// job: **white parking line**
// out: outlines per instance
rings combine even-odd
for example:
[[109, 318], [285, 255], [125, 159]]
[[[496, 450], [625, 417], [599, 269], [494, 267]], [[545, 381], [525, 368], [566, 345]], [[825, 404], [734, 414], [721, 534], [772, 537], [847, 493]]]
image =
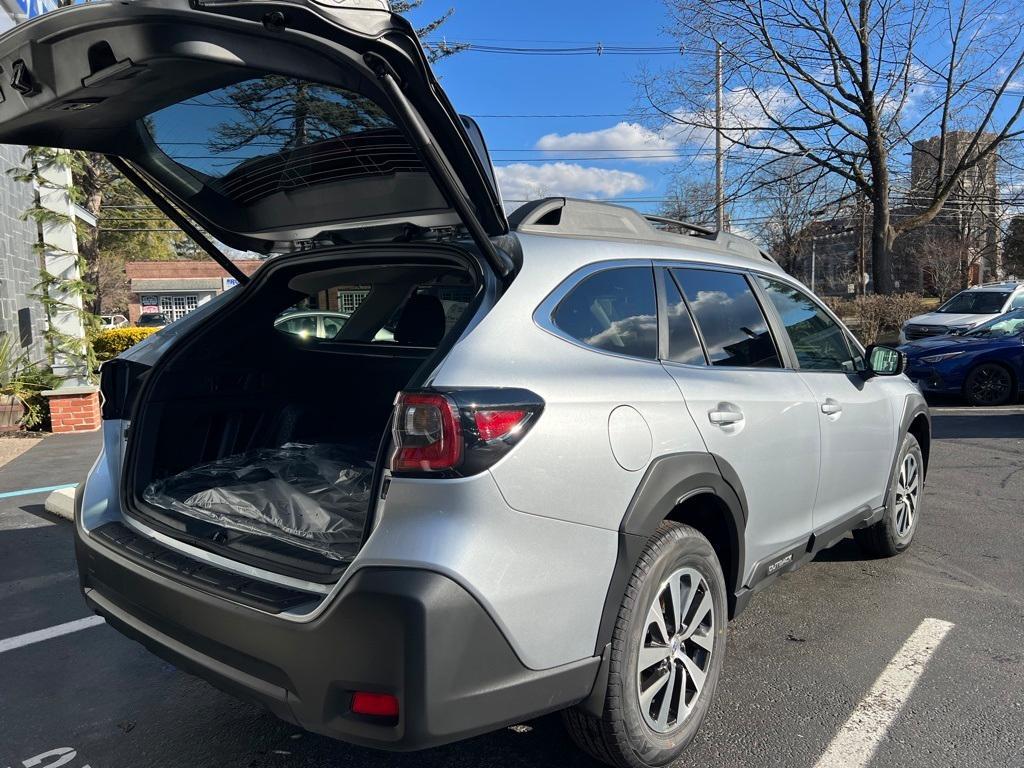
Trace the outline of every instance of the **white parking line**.
[[90, 628], [104, 623], [104, 618], [97, 616], [92, 616], [36, 631], [5, 639], [0, 641], [0, 653], [5, 652], [50, 639]]
[[954, 625], [937, 619], [926, 619], [914, 632], [878, 678], [870, 691], [854, 711], [814, 768], [865, 768], [919, 680], [931, 656]]

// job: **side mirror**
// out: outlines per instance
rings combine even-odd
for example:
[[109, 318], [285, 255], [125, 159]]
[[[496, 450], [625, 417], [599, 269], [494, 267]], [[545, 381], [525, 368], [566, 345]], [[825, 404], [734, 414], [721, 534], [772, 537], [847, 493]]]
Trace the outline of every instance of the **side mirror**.
[[866, 350], [868, 376], [897, 376], [904, 372], [906, 365], [906, 355], [898, 350], [884, 345], [873, 345]]

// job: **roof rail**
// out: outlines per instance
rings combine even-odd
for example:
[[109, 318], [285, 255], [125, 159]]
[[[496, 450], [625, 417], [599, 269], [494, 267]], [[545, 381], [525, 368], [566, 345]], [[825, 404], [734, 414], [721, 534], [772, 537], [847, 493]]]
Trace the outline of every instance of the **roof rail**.
[[645, 214], [644, 218], [653, 224], [660, 224], [668, 226], [675, 226], [688, 231], [701, 235], [714, 237], [715, 231], [702, 226], [666, 217], [655, 215]]
[[[687, 239], [696, 239], [717, 247], [731, 255], [777, 264], [773, 258], [747, 239], [725, 232], [717, 232], [700, 226], [663, 217], [642, 214], [629, 207], [603, 202], [557, 197], [533, 201], [522, 206], [509, 217], [510, 228], [516, 232], [583, 237], [602, 237], [653, 242], [662, 244], [683, 245]], [[680, 234], [666, 231], [655, 224], [680, 227], [690, 234]]]
[[984, 287], [1004, 285], [1013, 285], [1017, 286], [1021, 285], [1020, 281], [1011, 278], [1005, 279], [982, 283], [974, 287]]

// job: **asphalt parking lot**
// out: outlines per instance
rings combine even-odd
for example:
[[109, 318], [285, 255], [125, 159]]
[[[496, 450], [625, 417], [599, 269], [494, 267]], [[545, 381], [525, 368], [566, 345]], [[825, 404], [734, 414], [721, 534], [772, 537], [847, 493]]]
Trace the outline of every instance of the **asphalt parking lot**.
[[[1024, 407], [993, 410], [939, 408], [933, 413], [935, 434], [924, 516], [912, 551], [894, 560], [865, 561], [850, 538], [754, 600], [749, 610], [731, 625], [725, 672], [710, 717], [681, 765], [764, 766], [1024, 766]], [[302, 732], [173, 668], [102, 624], [22, 644], [6, 642], [89, 616], [76, 586], [70, 524], [43, 512], [44, 491], [13, 496], [12, 492], [78, 481], [88, 468], [99, 442], [96, 436], [54, 436], [0, 470], [0, 767], [182, 768], [310, 768], [322, 766], [592, 766], [575, 751], [554, 716], [422, 754], [393, 755], [356, 748]], [[944, 638], [907, 662], [901, 648], [925, 626], [943, 626]], [[872, 732], [880, 745], [869, 763], [856, 761], [857, 743]], [[909, 676], [917, 682], [894, 700], [883, 681]]]

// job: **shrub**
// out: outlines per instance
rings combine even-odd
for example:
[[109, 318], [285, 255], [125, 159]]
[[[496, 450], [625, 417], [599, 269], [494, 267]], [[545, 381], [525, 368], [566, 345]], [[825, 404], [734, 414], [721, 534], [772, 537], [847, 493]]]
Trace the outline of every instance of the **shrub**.
[[144, 328], [128, 327], [100, 331], [95, 337], [93, 345], [97, 360], [103, 362], [114, 358], [149, 336], [158, 329], [152, 328]]
[[23, 404], [25, 411], [20, 421], [21, 426], [29, 429], [46, 428], [49, 418], [48, 404], [41, 392], [54, 388], [59, 382], [59, 378], [54, 375], [48, 366], [30, 362], [28, 355], [16, 347], [12, 337], [5, 334], [0, 336], [0, 396], [13, 396]]
[[874, 294], [853, 299], [837, 298], [829, 298], [825, 301], [837, 315], [850, 325], [851, 329], [865, 346], [877, 343], [885, 337], [897, 333], [905, 322], [916, 315], [925, 311], [924, 299], [916, 294], [902, 294], [884, 295]]

